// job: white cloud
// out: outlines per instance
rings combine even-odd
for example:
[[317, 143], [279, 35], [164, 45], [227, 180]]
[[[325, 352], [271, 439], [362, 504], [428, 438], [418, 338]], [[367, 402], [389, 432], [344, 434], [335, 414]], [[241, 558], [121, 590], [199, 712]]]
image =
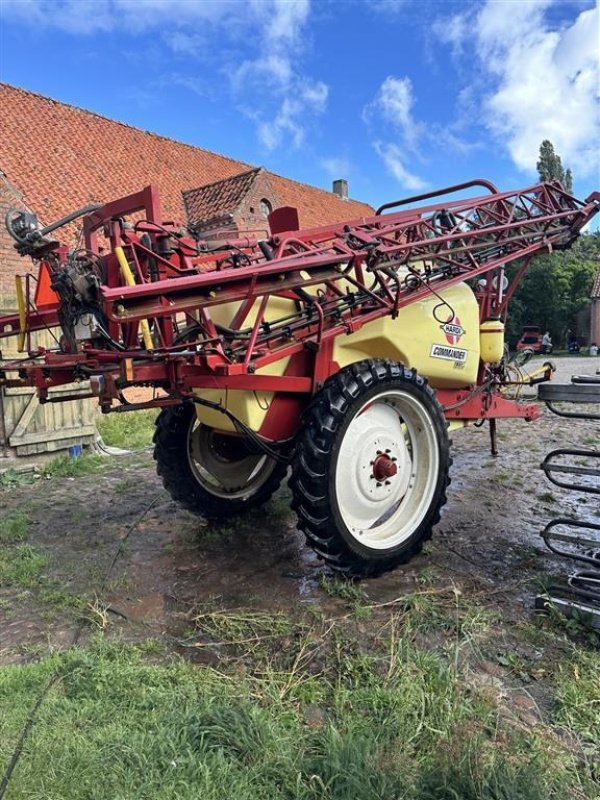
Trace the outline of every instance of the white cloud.
[[599, 8], [581, 11], [571, 24], [551, 22], [548, 12], [555, 3], [550, 0], [511, 4], [507, 15], [507, 4], [488, 0], [478, 11], [473, 20], [466, 13], [436, 24], [436, 29], [441, 40], [452, 45], [455, 54], [474, 55], [467, 51], [474, 46], [482, 85], [479, 89], [479, 104], [482, 123], [506, 149], [516, 166], [526, 172], [534, 172], [541, 141], [545, 139], [552, 141], [564, 164], [573, 168], [577, 177], [597, 174], [599, 167], [600, 116], [598, 106]]
[[205, 2], [201, 0], [86, 0], [3, 0], [3, 14], [6, 19], [15, 19], [28, 24], [83, 35], [89, 35], [121, 29], [131, 32], [141, 32], [168, 26], [170, 30], [183, 29], [192, 22], [217, 20], [224, 17], [231, 5], [224, 0]]
[[379, 14], [391, 17], [396, 17], [405, 10], [408, 4], [407, 0], [370, 0], [369, 9]]
[[261, 111], [246, 112], [256, 123], [259, 140], [267, 149], [272, 150], [288, 142], [298, 149], [305, 140], [306, 127], [314, 117], [323, 113], [326, 107], [329, 88], [324, 82], [309, 77], [298, 71], [296, 65], [302, 50], [302, 34], [307, 23], [310, 10], [309, 0], [252, 0], [250, 7], [258, 17], [262, 40], [260, 52], [245, 60], [231, 76], [231, 83], [234, 93], [244, 97], [250, 87], [261, 94]]
[[395, 144], [376, 141], [373, 145], [376, 152], [382, 159], [387, 169], [396, 179], [403, 188], [413, 190], [417, 190], [427, 187], [426, 182], [406, 169], [403, 159], [404, 155], [400, 148]]
[[462, 54], [465, 40], [468, 34], [468, 27], [466, 15], [456, 15], [448, 19], [440, 18], [433, 21], [432, 30], [435, 36], [443, 43], [451, 45], [453, 56], [457, 57]]
[[[387, 76], [381, 84], [372, 102], [363, 108], [363, 119], [378, 138], [373, 143], [373, 147], [384, 163], [387, 169], [398, 181], [403, 188], [418, 189], [425, 186], [425, 182], [405, 167], [406, 158], [419, 158], [419, 142], [426, 133], [424, 126], [413, 115], [414, 98], [412, 84], [409, 77]], [[382, 141], [383, 134], [388, 138], [393, 137], [394, 141]]]
[[328, 93], [328, 88], [324, 83], [318, 82], [312, 83], [307, 81], [303, 86], [301, 80], [295, 88], [294, 95], [284, 97], [278, 110], [274, 117], [269, 119], [258, 119], [258, 135], [263, 145], [268, 149], [274, 149], [282, 144], [287, 135], [291, 140], [294, 147], [298, 148], [303, 144], [305, 136], [305, 129], [299, 120], [306, 114], [318, 114], [323, 112], [326, 104]]
[[[303, 36], [310, 11], [310, 0], [253, 0], [234, 2], [222, 0], [1, 0], [5, 19], [33, 27], [60, 30], [68, 34], [92, 36], [122, 30], [132, 35], [155, 34], [175, 55], [187, 58], [186, 71], [164, 75], [160, 83], [177, 73], [175, 83], [205, 96], [205, 70], [199, 75], [195, 57], [208, 61], [212, 58], [216, 68], [228, 77], [233, 96], [241, 106], [253, 106], [254, 111], [245, 113], [255, 121], [259, 139], [269, 149], [291, 142], [295, 147], [300, 145], [313, 118], [324, 111], [329, 89], [323, 82], [304, 75], [299, 67], [302, 58]], [[205, 42], [215, 35], [230, 55], [219, 62]]]
[[415, 120], [412, 113], [414, 102], [412, 84], [409, 77], [402, 77], [388, 76], [382, 83], [373, 101], [364, 108], [363, 117], [368, 120], [378, 122], [382, 120], [390, 124], [401, 137], [405, 147], [416, 151], [418, 137], [423, 126]]
[[251, 6], [263, 24], [264, 32], [268, 42], [284, 43], [288, 45], [295, 42], [299, 39], [301, 30], [308, 18], [310, 7], [310, 0], [269, 0], [252, 0]]
[[336, 179], [345, 178], [352, 174], [353, 170], [351, 162], [347, 158], [340, 156], [335, 156], [327, 158], [322, 158], [319, 162], [321, 166], [331, 177]]
[[174, 53], [187, 56], [195, 56], [200, 52], [201, 48], [207, 45], [206, 39], [203, 35], [177, 30], [172, 31], [168, 31], [163, 34], [165, 41]]

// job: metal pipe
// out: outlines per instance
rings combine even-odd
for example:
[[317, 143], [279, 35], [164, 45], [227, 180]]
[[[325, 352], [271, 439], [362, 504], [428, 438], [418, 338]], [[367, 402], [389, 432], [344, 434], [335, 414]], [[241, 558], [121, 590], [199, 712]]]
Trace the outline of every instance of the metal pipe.
[[380, 215], [384, 210], [395, 207], [435, 197], [454, 193], [473, 186], [481, 186], [488, 189], [491, 194], [499, 194], [498, 189], [489, 181], [482, 179], [475, 179], [467, 182], [431, 192], [413, 196], [397, 201], [393, 201], [382, 205], [376, 211], [376, 215]]
[[5, 415], [4, 392], [4, 387], [0, 385], [0, 432], [2, 440], [2, 457], [7, 458], [8, 456], [8, 440], [6, 426]]
[[[128, 286], [136, 286], [135, 278], [126, 257], [122, 246], [116, 246], [114, 251], [120, 267], [123, 278]], [[140, 319], [140, 326], [144, 343], [147, 350], [153, 350], [154, 346], [150, 332], [149, 324], [147, 319]]]

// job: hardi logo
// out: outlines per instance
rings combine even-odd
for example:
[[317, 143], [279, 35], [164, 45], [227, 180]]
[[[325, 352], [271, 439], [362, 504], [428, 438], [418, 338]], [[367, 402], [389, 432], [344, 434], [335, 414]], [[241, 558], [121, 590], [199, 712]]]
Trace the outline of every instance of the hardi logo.
[[450, 345], [454, 345], [458, 344], [461, 338], [466, 332], [462, 326], [458, 317], [454, 316], [448, 319], [448, 321], [440, 326], [441, 329], [444, 333], [447, 341]]

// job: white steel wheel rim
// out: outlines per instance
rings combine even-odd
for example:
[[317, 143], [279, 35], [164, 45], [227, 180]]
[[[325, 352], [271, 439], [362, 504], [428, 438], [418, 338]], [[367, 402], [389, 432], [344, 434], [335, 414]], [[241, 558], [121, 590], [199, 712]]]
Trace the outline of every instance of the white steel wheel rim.
[[266, 482], [274, 471], [276, 462], [264, 454], [248, 454], [234, 460], [219, 454], [214, 445], [214, 437], [220, 434], [209, 427], [198, 423], [194, 417], [191, 422], [188, 434], [188, 445], [187, 452], [189, 465], [198, 483], [204, 490], [217, 497], [231, 499], [244, 499], [255, 494]]
[[[438, 438], [432, 417], [420, 399], [402, 390], [386, 390], [370, 399], [355, 415], [344, 432], [335, 467], [335, 490], [338, 509], [347, 530], [355, 540], [369, 549], [384, 550], [396, 547], [408, 540], [425, 518], [435, 495], [440, 467]], [[382, 475], [382, 471], [392, 472], [395, 467], [395, 473]], [[374, 475], [374, 466], [379, 470]]]

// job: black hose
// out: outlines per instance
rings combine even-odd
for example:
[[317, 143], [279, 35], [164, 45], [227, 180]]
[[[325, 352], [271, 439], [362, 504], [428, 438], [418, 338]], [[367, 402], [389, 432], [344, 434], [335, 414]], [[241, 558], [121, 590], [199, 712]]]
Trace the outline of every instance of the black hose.
[[81, 216], [83, 216], [104, 207], [100, 204], [91, 204], [77, 210], [40, 230], [39, 233], [44, 236], [58, 228], [71, 222]]

